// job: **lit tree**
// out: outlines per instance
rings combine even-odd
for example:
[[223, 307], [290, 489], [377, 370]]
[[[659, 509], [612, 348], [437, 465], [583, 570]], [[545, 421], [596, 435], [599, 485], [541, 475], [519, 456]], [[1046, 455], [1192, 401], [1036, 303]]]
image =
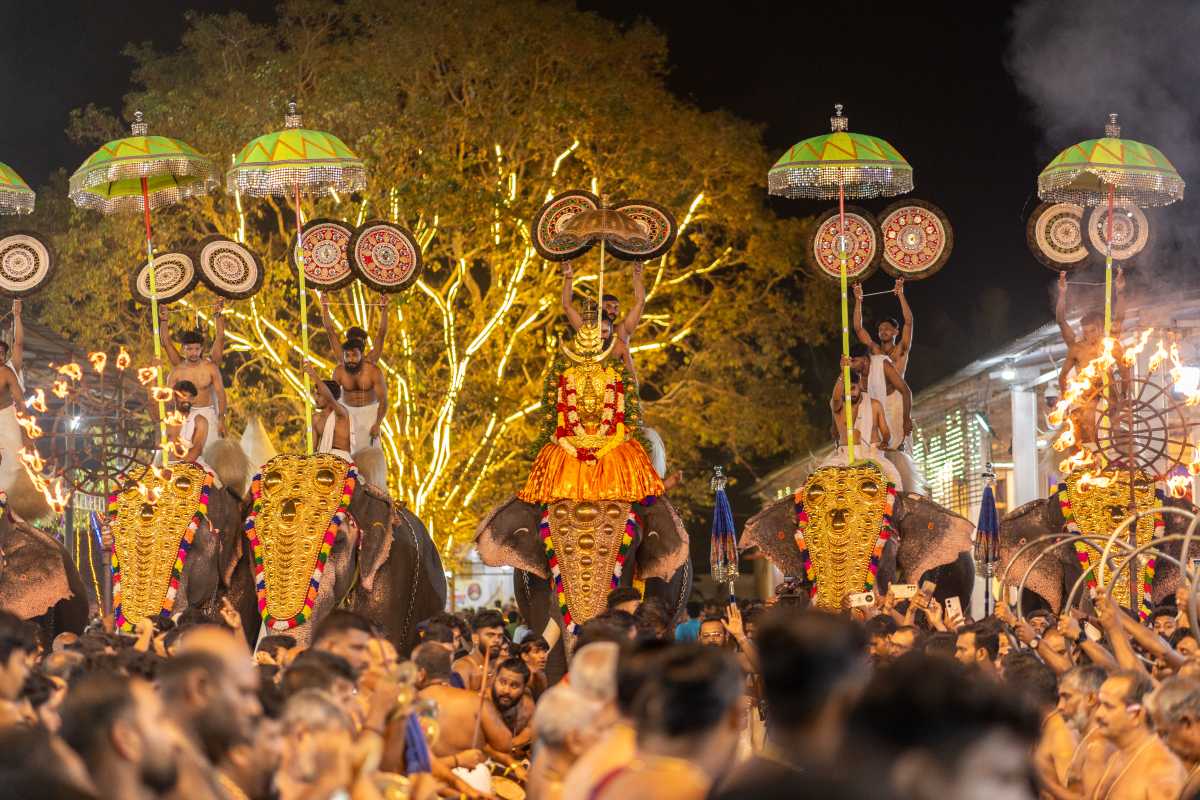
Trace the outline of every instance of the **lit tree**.
[[[666, 49], [664, 39], [646, 24], [625, 30], [564, 4], [518, 0], [415, 2], [286, 2], [275, 26], [254, 25], [241, 15], [193, 16], [179, 52], [161, 55], [147, 45], [130, 48], [138, 90], [127, 96], [124, 117], [143, 109], [155, 132], [182, 136], [226, 165], [242, 142], [280, 125], [286, 100], [298, 98], [308, 126], [335, 132], [369, 164], [371, 189], [359, 197], [328, 196], [304, 207], [306, 218], [389, 219], [411, 227], [423, 246], [427, 269], [416, 286], [392, 305], [391, 332], [382, 362], [391, 386], [391, 406], [383, 429], [393, 489], [448, 547], [465, 542], [483, 511], [523, 482], [538, 425], [543, 375], [562, 332], [559, 266], [542, 260], [530, 245], [529, 219], [547, 198], [569, 187], [590, 188], [608, 199], [645, 196], [676, 211], [681, 237], [671, 253], [645, 266], [649, 303], [634, 345], [647, 420], [664, 435], [673, 467], [704, 468], [701, 452], [716, 450], [742, 463], [794, 449], [814, 432], [802, 415], [799, 374], [788, 349], [830, 330], [829, 292], [807, 292], [798, 267], [803, 223], [777, 219], [765, 206], [764, 178], [770, 162], [755, 128], [722, 112], [702, 112], [673, 97], [665, 88]], [[241, 415], [258, 414], [276, 438], [297, 447], [301, 435], [298, 288], [286, 259], [293, 229], [289, 209], [274, 202], [216, 194], [156, 215], [158, 249], [182, 248], [215, 231], [243, 240], [264, 259], [268, 276], [258, 297], [236, 304], [229, 320], [231, 407]], [[91, 215], [52, 201], [41, 210], [69, 274], [91, 275], [87, 282], [60, 278], [44, 297], [44, 318], [78, 341], [128, 341], [149, 352], [147, 312], [128, 303], [127, 275], [139, 263], [134, 219]], [[376, 328], [373, 298], [356, 285], [334, 297], [337, 325]], [[90, 107], [74, 114], [71, 131], [83, 140], [104, 139], [120, 127], [113, 115]], [[199, 292], [172, 308], [171, 324], [209, 323], [209, 301]], [[609, 259], [604, 284], [628, 299], [628, 269]], [[577, 287], [595, 293], [596, 254], [576, 265]], [[707, 495], [707, 480], [694, 480], [677, 494], [694, 499]], [[324, 336], [315, 332], [311, 349], [324, 367], [330, 367]]]

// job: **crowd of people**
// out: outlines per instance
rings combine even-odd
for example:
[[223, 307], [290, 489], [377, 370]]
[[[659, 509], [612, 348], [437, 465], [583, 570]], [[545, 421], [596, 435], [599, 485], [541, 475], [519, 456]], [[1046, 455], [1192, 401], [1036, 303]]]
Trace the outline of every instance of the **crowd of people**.
[[803, 587], [786, 583], [770, 603], [690, 601], [681, 621], [627, 587], [612, 592], [606, 611], [577, 629], [566, 676], [550, 681], [546, 667], [553, 647], [512, 608], [440, 614], [419, 624], [420, 642], [404, 655], [366, 621], [343, 609], [324, 617], [306, 649], [286, 635], [266, 635], [252, 651], [230, 606], [211, 614], [193, 608], [174, 620], [142, 621], [133, 636], [112, 632], [99, 620], [86, 633], [41, 641], [38, 628], [0, 611], [0, 797], [44, 800], [186, 798], [197, 800], [488, 797], [558, 800], [794, 798], [953, 800], [957, 798], [1191, 798], [1200, 786], [1200, 648], [1178, 604], [1156, 609], [1143, 624], [1100, 593], [1094, 616], [1036, 611], [1021, 619], [1007, 609], [977, 622], [946, 611], [925, 588], [907, 601], [883, 592], [874, 605], [849, 607], [836, 614], [812, 609]]

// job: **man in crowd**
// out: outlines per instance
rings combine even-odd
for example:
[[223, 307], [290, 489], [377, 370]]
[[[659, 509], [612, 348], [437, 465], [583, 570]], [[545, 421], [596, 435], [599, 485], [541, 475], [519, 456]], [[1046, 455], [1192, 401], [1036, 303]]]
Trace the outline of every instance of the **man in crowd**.
[[499, 611], [492, 609], [485, 609], [477, 614], [472, 621], [471, 625], [473, 629], [471, 636], [472, 650], [454, 662], [453, 669], [460, 677], [465, 687], [473, 691], [478, 691], [483, 684], [485, 661], [488, 673], [494, 673], [502, 642], [505, 638], [504, 619]]
[[[512, 737], [510, 751], [526, 753], [532, 739], [531, 722], [535, 705], [531, 696], [527, 693], [530, 677], [529, 669], [521, 659], [513, 657], [501, 661], [496, 669], [491, 691], [491, 700]], [[504, 752], [492, 755], [503, 763], [511, 763], [511, 752]]]
[[607, 597], [606, 605], [607, 611], [620, 611], [632, 614], [636, 612], [642, 600], [642, 595], [636, 588], [629, 586], [621, 586], [610, 591]]
[[679, 642], [695, 642], [699, 639], [700, 620], [703, 604], [697, 600], [689, 600], [686, 605], [687, 619], [676, 626], [675, 633], [675, 640]]
[[1096, 720], [1100, 733], [1115, 747], [1115, 753], [1098, 776], [1085, 776], [1085, 789], [1087, 796], [1123, 800], [1178, 797], [1189, 778], [1182, 763], [1151, 727], [1146, 701], [1153, 687], [1152, 681], [1143, 674], [1130, 671], [1118, 671], [1110, 676], [1100, 688]]
[[534, 754], [527, 788], [529, 800], [562, 800], [566, 773], [583, 753], [607, 730], [595, 721], [603, 707], [602, 703], [583, 694], [570, 685], [560, 684], [548, 691], [538, 703], [532, 722], [536, 735]]
[[381, 314], [380, 325], [371, 350], [365, 353], [366, 341], [365, 332], [355, 328], [347, 329], [347, 337], [343, 342], [338, 335], [329, 309], [328, 295], [322, 295], [320, 303], [323, 323], [337, 363], [332, 376], [342, 389], [340, 401], [347, 409], [353, 430], [351, 438], [357, 448], [380, 447], [380, 427], [388, 409], [388, 391], [386, 377], [378, 365], [383, 349], [389, 322], [389, 295], [380, 294]]
[[1181, 761], [1187, 772], [1187, 783], [1179, 797], [1193, 798], [1200, 790], [1200, 682], [1193, 679], [1175, 677], [1167, 680], [1155, 691], [1151, 705], [1152, 716], [1156, 729], [1161, 732], [1163, 740]]
[[545, 671], [551, 647], [542, 636], [535, 636], [527, 639], [520, 646], [520, 657], [530, 671], [529, 691], [536, 702], [549, 685]]
[[212, 425], [210, 412], [196, 406], [197, 388], [190, 380], [180, 380], [174, 386], [174, 410], [184, 417], [178, 426], [170, 426], [169, 433], [174, 444], [173, 450], [169, 455], [171, 461], [198, 464], [207, 468], [203, 455], [208, 444], [216, 438]]
[[1000, 636], [998, 630], [992, 626], [982, 622], [971, 625], [959, 629], [957, 637], [955, 655], [958, 661], [965, 666], [977, 668], [986, 675], [994, 677], [996, 673], [995, 663], [1000, 651]]

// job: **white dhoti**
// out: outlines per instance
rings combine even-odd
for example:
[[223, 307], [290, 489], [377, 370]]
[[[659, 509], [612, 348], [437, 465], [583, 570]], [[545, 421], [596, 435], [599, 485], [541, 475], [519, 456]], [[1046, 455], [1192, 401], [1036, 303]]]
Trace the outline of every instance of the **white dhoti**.
[[189, 412], [178, 434], [178, 440], [180, 445], [190, 451], [195, 443], [195, 434], [196, 420], [202, 417], [207, 421], [207, 428], [204, 441], [200, 449], [200, 454], [194, 462], [211, 472], [211, 468], [204, 458], [204, 454], [208, 447], [220, 438], [217, 431], [217, 419], [216, 408], [209, 406], [193, 406]]
[[928, 492], [921, 469], [911, 456], [912, 449], [911, 436], [904, 436], [903, 398], [899, 392], [893, 392], [885, 396], [882, 402], [890, 433], [890, 441], [885, 454], [902, 476], [904, 490], [927, 496]]
[[370, 434], [371, 428], [376, 424], [379, 408], [379, 403], [375, 402], [362, 406], [345, 406], [349, 414], [352, 431], [351, 435], [352, 451], [362, 448], [380, 446], [378, 437], [372, 438]]
[[[356, 450], [356, 432], [351, 417], [349, 428], [350, 452], [334, 447], [334, 438], [338, 415], [331, 411], [326, 418], [318, 447], [318, 452], [333, 454], [349, 463], [353, 463], [352, 453]], [[349, 408], [341, 404], [343, 408]]]
[[642, 432], [651, 446], [651, 450], [649, 454], [650, 460], [654, 468], [660, 479], [665, 479], [667, 466], [665, 445], [661, 437], [654, 428], [643, 427]]
[[22, 430], [16, 416], [16, 406], [14, 404], [0, 410], [0, 489], [6, 492], [11, 492], [21, 468], [20, 451], [23, 446]]

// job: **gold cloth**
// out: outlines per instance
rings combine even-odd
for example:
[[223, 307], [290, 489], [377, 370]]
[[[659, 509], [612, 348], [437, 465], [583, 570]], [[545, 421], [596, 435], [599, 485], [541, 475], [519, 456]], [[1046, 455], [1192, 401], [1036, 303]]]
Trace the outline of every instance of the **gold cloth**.
[[613, 573], [629, 514], [630, 503], [613, 501], [585, 502], [561, 501], [549, 506], [548, 520], [561, 574], [567, 607], [575, 624], [582, 625], [605, 610]]
[[555, 443], [544, 445], [535, 460], [524, 488], [517, 495], [520, 500], [534, 504], [548, 504], [560, 500], [591, 501], [608, 500], [635, 503], [648, 497], [662, 495], [665, 491], [662, 481], [655, 471], [640, 443], [630, 438], [596, 461], [579, 461]]
[[812, 564], [813, 577], [817, 585], [816, 606], [831, 610], [840, 609], [844, 596], [864, 590], [872, 554], [881, 531], [887, 499], [887, 481], [882, 470], [870, 461], [853, 466], [831, 466], [818, 469], [807, 480], [800, 499], [809, 518], [803, 533]]

